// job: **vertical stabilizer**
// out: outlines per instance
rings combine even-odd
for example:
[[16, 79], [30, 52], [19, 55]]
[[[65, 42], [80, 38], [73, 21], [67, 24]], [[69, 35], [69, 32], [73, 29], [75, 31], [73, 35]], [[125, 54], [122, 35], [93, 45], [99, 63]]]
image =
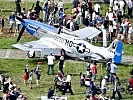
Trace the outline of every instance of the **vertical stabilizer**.
[[122, 58], [122, 54], [123, 50], [122, 52], [123, 48], [123, 42], [119, 41], [120, 40], [115, 39], [108, 48], [109, 49], [107, 50], [111, 52], [113, 56], [112, 60], [116, 63], [121, 63]]
[[118, 41], [115, 49], [114, 58], [113, 59], [115, 63], [120, 63], [122, 59], [122, 54], [123, 46], [123, 42], [119, 41]]

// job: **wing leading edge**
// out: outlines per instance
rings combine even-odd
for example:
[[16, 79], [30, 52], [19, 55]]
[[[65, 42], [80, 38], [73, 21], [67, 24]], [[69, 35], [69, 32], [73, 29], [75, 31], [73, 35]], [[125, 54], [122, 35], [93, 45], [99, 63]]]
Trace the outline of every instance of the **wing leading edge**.
[[36, 41], [27, 42], [20, 44], [13, 44], [12, 46], [21, 50], [26, 51], [43, 51], [47, 49], [47, 50], [50, 49], [48, 50], [52, 49], [50, 50], [54, 49], [52, 50], [58, 49], [59, 50], [63, 49], [68, 52], [72, 52], [65, 46], [63, 46], [59, 44], [58, 45], [51, 41], [49, 40], [51, 39], [47, 39], [41, 38], [40, 40]]

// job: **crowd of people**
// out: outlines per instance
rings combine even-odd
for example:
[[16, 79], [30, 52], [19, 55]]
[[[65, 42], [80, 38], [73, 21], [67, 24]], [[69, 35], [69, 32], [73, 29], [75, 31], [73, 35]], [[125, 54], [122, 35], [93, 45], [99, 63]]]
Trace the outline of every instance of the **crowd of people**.
[[[87, 67], [86, 74], [80, 73], [80, 82], [82, 87], [83, 85], [86, 89], [85, 94], [86, 92], [87, 97], [86, 95], [86, 100], [100, 100], [98, 99], [107, 100], [111, 100], [109, 99], [113, 100], [115, 99], [115, 95], [117, 92], [118, 96], [118, 100], [121, 100], [122, 98], [122, 96], [120, 90], [121, 83], [118, 76], [117, 75], [116, 71], [117, 69], [117, 65], [115, 65], [113, 61], [110, 58], [109, 63], [108, 61], [105, 67], [106, 71], [105, 77], [104, 75], [100, 80], [100, 81], [96, 78], [97, 74], [97, 67], [99, 66], [95, 61], [93, 62], [89, 62], [87, 65]], [[107, 95], [107, 91], [109, 90], [112, 89], [112, 95], [110, 97]], [[100, 85], [96, 85], [98, 80], [99, 84]], [[91, 98], [93, 99], [90, 99]]]
[[3, 92], [3, 98], [2, 96], [1, 100], [26, 100], [27, 99], [26, 94], [27, 93], [22, 92], [20, 88], [20, 87], [17, 86], [10, 77], [5, 77], [4, 75], [0, 74], [0, 81], [1, 87], [0, 87]]
[[[74, 0], [73, 3], [73, 7], [71, 13], [66, 15], [65, 12], [68, 8], [65, 8], [64, 6], [64, 2], [61, 0], [57, 3], [56, 3], [52, 0], [48, 0], [44, 1], [42, 8], [40, 5], [40, 1], [37, 1], [35, 5], [34, 3], [31, 8], [29, 10], [27, 9], [23, 8], [22, 10], [19, 0], [16, 0], [16, 13], [12, 12], [10, 16], [9, 17], [10, 25], [9, 32], [14, 32], [13, 30], [15, 23], [16, 25], [16, 27], [14, 36], [18, 35], [20, 23], [15, 17], [16, 16], [18, 16], [24, 19], [27, 18], [27, 19], [36, 20], [52, 25], [57, 25], [64, 26], [70, 30], [70, 31], [74, 31], [79, 29], [80, 24], [85, 24], [83, 25], [87, 27], [89, 26], [94, 27], [98, 29], [102, 32], [103, 32], [103, 30], [106, 30], [107, 38], [107, 40], [111, 41], [115, 38], [121, 39], [125, 44], [127, 38], [127, 40], [130, 45], [131, 43], [131, 35], [133, 31], [132, 26], [130, 19], [132, 16], [132, 11], [133, 5], [131, 0], [130, 0], [127, 2], [124, 1], [126, 0], [110, 0], [110, 2], [108, 10], [104, 15], [100, 13], [102, 12], [102, 11], [99, 3], [95, 3], [93, 7], [92, 2], [93, 4], [92, 0], [87, 0], [89, 1], [84, 0], [80, 2], [78, 0]], [[3, 31], [4, 23], [4, 17], [2, 17], [1, 20], [1, 32]], [[40, 12], [42, 11], [43, 13], [42, 18]], [[126, 15], [126, 12], [126, 8], [128, 8], [128, 11]], [[101, 34], [98, 36], [102, 36], [102, 33]]]
[[[46, 0], [41, 8], [40, 3], [38, 0], [35, 5], [33, 4], [30, 10], [23, 8], [22, 10], [19, 0], [15, 0], [16, 7], [16, 13], [12, 12], [9, 16], [9, 21], [10, 25], [9, 29], [9, 33], [14, 33], [14, 36], [18, 35], [20, 26], [21, 24], [19, 20], [17, 20], [15, 16], [18, 16], [23, 19], [28, 19], [35, 20], [52, 25], [58, 24], [59, 25], [64, 26], [70, 30], [70, 31], [74, 31], [79, 29], [79, 25], [83, 23], [85, 27], [94, 27], [102, 31], [106, 29], [107, 38], [110, 42], [111, 41], [115, 38], [121, 39], [124, 43], [126, 43], [126, 39], [127, 37], [127, 41], [130, 45], [132, 43], [131, 38], [131, 34], [133, 33], [132, 24], [130, 20], [132, 17], [133, 2], [130, 0], [127, 3], [123, 0], [110, 0], [110, 2], [108, 10], [105, 15], [100, 14], [102, 9], [101, 10], [100, 4], [96, 3], [93, 7], [93, 2], [90, 0], [84, 0], [80, 2], [78, 1], [80, 0], [74, 0], [73, 3], [73, 7], [70, 14], [66, 16], [65, 12], [68, 8], [64, 8], [64, 2], [61, 0], [57, 3], [56, 3], [52, 0]], [[110, 97], [111, 99], [115, 99], [115, 95], [117, 91], [119, 100], [121, 100], [122, 96], [119, 90], [120, 90], [120, 86], [121, 84], [117, 75], [116, 71], [117, 67], [113, 62], [111, 59], [107, 64], [106, 67], [106, 75], [101, 79], [100, 83], [100, 87], [99, 87], [95, 85], [95, 81], [97, 80], [97, 63], [95, 62], [89, 62], [87, 66], [86, 75], [82, 73], [80, 73], [80, 78], [81, 86], [85, 86], [86, 88], [86, 100], [92, 100], [90, 99], [97, 100], [97, 98], [103, 98], [109, 99], [107, 98], [110, 98], [106, 95], [107, 87], [107, 82], [110, 82], [114, 87], [112, 91], [112, 96]], [[63, 70], [64, 64], [65, 66], [64, 56], [61, 56], [58, 63], [59, 70], [56, 76], [55, 77], [55, 84], [56, 88], [61, 89], [62, 89], [62, 93], [64, 96], [67, 91], [68, 88], [72, 96], [73, 92], [71, 88], [71, 78], [70, 74], [67, 73], [67, 77], [65, 82], [63, 78], [65, 76], [65, 72]], [[33, 77], [33, 73], [37, 74], [36, 75], [36, 84], [38, 87], [41, 74], [41, 62], [38, 62], [36, 67], [34, 71], [33, 69], [29, 72], [28, 65], [27, 66], [26, 64], [24, 76], [23, 74], [24, 84], [30, 83], [29, 84], [29, 88], [32, 89]], [[14, 97], [16, 97], [16, 93], [18, 97], [25, 98], [24, 94], [15, 86], [14, 87], [10, 78], [6, 82], [2, 80], [3, 84], [3, 86], [7, 83], [9, 87], [6, 86], [6, 89], [3, 88], [4, 98], [13, 96]], [[47, 56], [48, 62], [48, 66], [47, 75], [50, 75], [50, 67], [52, 71], [52, 75], [54, 75], [55, 74], [54, 69], [54, 63], [55, 57], [50, 53], [51, 54]], [[4, 32], [3, 31], [4, 25], [4, 15], [0, 20], [0, 33]], [[130, 84], [129, 88], [133, 87], [132, 84], [133, 86], [132, 75], [131, 77]], [[50, 92], [53, 96], [54, 92], [50, 87]], [[41, 10], [43, 13], [43, 18], [41, 18]], [[126, 14], [126, 6], [128, 9], [128, 13]], [[14, 29], [14, 25], [16, 25], [15, 32]], [[97, 97], [96, 94], [102, 94]], [[49, 93], [48, 91], [48, 97], [50, 98]], [[10, 85], [10, 84], [12, 84], [12, 90]], [[125, 17], [124, 16], [126, 15], [129, 15]], [[18, 93], [19, 90], [19, 96], [17, 93]], [[102, 36], [102, 34], [99, 35]]]

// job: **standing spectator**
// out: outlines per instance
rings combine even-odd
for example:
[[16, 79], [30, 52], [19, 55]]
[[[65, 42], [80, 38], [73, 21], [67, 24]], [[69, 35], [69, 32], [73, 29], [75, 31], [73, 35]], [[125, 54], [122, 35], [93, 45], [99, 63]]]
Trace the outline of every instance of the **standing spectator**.
[[129, 28], [129, 24], [131, 24], [129, 17], [128, 16], [125, 20], [126, 28], [126, 35], [127, 35]]
[[73, 8], [76, 8], [80, 2], [78, 1], [80, 0], [74, 0], [73, 3]]
[[132, 0], [129, 0], [127, 4], [128, 8], [128, 15], [131, 19], [132, 16], [132, 12], [133, 6]]
[[127, 27], [126, 29], [125, 19], [123, 19], [121, 25], [123, 28], [123, 37], [124, 35], [123, 43], [125, 43], [126, 31]]
[[106, 17], [108, 17], [110, 23], [113, 23], [113, 13], [110, 9], [109, 12]]
[[54, 62], [55, 58], [51, 52], [50, 55], [47, 56], [48, 62], [48, 66], [47, 75], [49, 75], [50, 67], [52, 71], [52, 75], [54, 75]]
[[120, 0], [119, 3], [121, 13], [122, 11], [122, 17], [124, 13], [124, 8], [125, 4], [124, 0]]
[[117, 39], [121, 38], [120, 39], [122, 42], [124, 38], [123, 30], [123, 27], [122, 26], [118, 26], [117, 33], [118, 33], [117, 38]]
[[85, 86], [85, 76], [81, 71], [79, 76], [80, 80], [80, 84], [81, 86]]
[[0, 16], [0, 34], [2, 34], [2, 18]]
[[24, 73], [23, 77], [24, 81], [24, 84], [27, 84], [27, 81], [29, 77], [29, 68], [28, 70], [29, 65], [26, 65], [25, 70], [24, 68]]
[[101, 13], [100, 16], [99, 15], [97, 19], [98, 23], [102, 24], [103, 22], [103, 18]]
[[113, 36], [116, 37], [117, 35], [117, 23], [115, 18], [113, 21]]
[[126, 0], [123, 0], [125, 4], [124, 3], [123, 11], [124, 9], [124, 14], [126, 14], [126, 4], [127, 6]]
[[118, 12], [118, 8], [119, 4], [118, 0], [114, 0], [113, 12], [116, 14]]
[[73, 19], [73, 17], [70, 17], [70, 31], [74, 31], [75, 29]]
[[48, 22], [48, 2], [46, 2], [48, 1], [44, 2], [42, 9], [43, 9], [43, 20], [44, 22]]
[[86, 16], [87, 10], [87, 2], [86, 4], [85, 0], [83, 0], [82, 3], [81, 9], [82, 13], [82, 16], [83, 22], [84, 24], [84, 20]]
[[110, 78], [110, 74], [111, 66], [112, 59], [109, 59], [109, 62], [107, 62], [106, 67], [106, 74], [108, 78], [107, 80], [109, 83]]
[[[15, 18], [16, 25], [16, 29], [14, 35], [15, 36], [17, 36], [19, 33], [19, 31], [21, 23], [18, 19]], [[18, 13], [17, 12], [17, 16], [21, 18], [20, 14]]]
[[102, 94], [105, 98], [106, 96], [106, 79], [109, 77], [105, 76], [104, 77], [101, 82], [101, 86]]
[[42, 11], [42, 7], [39, 5], [40, 1], [37, 1], [36, 4], [35, 8], [34, 8], [36, 12], [36, 13], [39, 17], [40, 11]]
[[100, 15], [100, 6], [97, 2], [94, 6], [94, 10], [95, 10], [97, 16]]
[[120, 92], [120, 86], [121, 84], [118, 77], [116, 77], [114, 87], [111, 99], [114, 100], [115, 98], [116, 91], [118, 95], [118, 100], [121, 100], [122, 98], [122, 96]]
[[4, 20], [4, 16], [3, 15], [0, 19], [0, 34], [2, 34], [5, 22]]
[[133, 32], [133, 28], [132, 28], [131, 24], [129, 24], [128, 35], [128, 43], [131, 44], [131, 36]]
[[59, 24], [62, 25], [63, 25], [63, 8], [60, 8], [59, 13]]
[[114, 0], [110, 0], [110, 2], [109, 6], [112, 7], [113, 7], [114, 3]]
[[112, 40], [114, 36], [113, 31], [113, 25], [110, 21], [109, 23], [109, 41], [113, 41]]
[[19, 13], [20, 15], [21, 11], [20, 0], [15, 0], [16, 8], [16, 13]]
[[115, 62], [113, 60], [110, 66], [111, 66], [110, 74], [111, 73], [110, 75], [111, 83], [115, 84], [113, 83], [115, 82], [116, 70], [117, 66], [113, 63]]
[[63, 26], [66, 26], [67, 20], [66, 14], [63, 14]]
[[92, 6], [92, 0], [88, 0], [88, 4], [89, 8], [88, 7], [90, 16], [91, 19], [89, 20], [92, 21], [92, 15], [93, 11]]
[[53, 11], [55, 18], [58, 19], [56, 17], [58, 16], [56, 15], [58, 10], [57, 4], [55, 4]]
[[97, 18], [95, 10], [94, 9], [92, 15], [92, 19], [93, 27], [95, 27], [96, 26], [96, 22]]
[[29, 79], [28, 82], [29, 80], [29, 85], [30, 89], [32, 89], [33, 77], [33, 71], [32, 69], [29, 75]]
[[58, 64], [59, 69], [64, 76], [63, 68], [65, 66], [64, 57], [65, 56], [61, 56], [59, 61]]
[[13, 33], [13, 29], [15, 21], [15, 15], [13, 11], [9, 17], [10, 24], [9, 33]]
[[97, 69], [97, 65], [95, 61], [94, 64], [92, 68], [92, 77], [95, 81], [96, 79]]
[[35, 70], [35, 73], [37, 77], [36, 82], [37, 87], [39, 84], [41, 73], [41, 66], [40, 66], [42, 62], [38, 62], [37, 66]]
[[122, 17], [122, 12], [120, 10], [117, 15], [118, 22], [121, 26], [123, 15]]
[[64, 8], [64, 4], [62, 0], [59, 0], [58, 6], [57, 4], [59, 10]]

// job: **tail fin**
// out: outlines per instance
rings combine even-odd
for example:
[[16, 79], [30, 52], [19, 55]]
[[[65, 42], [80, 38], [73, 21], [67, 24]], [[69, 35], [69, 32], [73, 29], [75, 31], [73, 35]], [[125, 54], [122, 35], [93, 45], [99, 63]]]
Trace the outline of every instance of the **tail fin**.
[[115, 39], [108, 48], [108, 51], [112, 52], [113, 58], [112, 60], [116, 63], [120, 63], [122, 59], [122, 54], [123, 50], [122, 52], [123, 48], [123, 42], [119, 41], [120, 40]]

